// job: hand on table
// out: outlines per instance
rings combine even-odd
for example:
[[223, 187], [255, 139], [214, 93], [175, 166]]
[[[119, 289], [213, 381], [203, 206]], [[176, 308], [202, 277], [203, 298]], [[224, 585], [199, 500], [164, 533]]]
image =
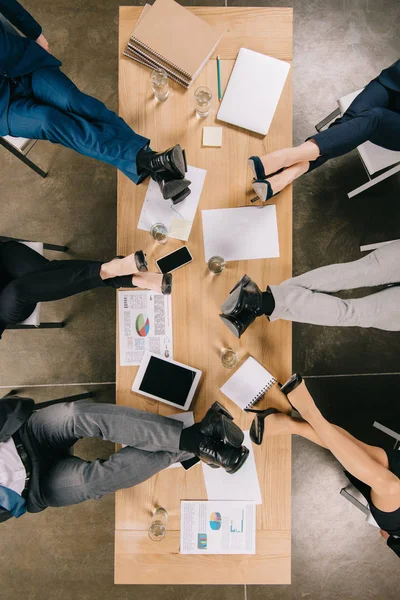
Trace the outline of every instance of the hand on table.
[[38, 44], [48, 52], [50, 52], [49, 47], [48, 41], [47, 40], [42, 33], [35, 41]]

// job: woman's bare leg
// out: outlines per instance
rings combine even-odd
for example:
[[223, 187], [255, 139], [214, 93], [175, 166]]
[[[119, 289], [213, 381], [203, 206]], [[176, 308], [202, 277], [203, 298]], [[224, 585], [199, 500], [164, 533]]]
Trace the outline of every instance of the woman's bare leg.
[[136, 264], [135, 255], [131, 253], [129, 256], [122, 258], [116, 258], [108, 262], [101, 265], [100, 272], [100, 277], [104, 280], [127, 275], [132, 275], [132, 284], [136, 287], [144, 289], [150, 289], [157, 292], [161, 291], [162, 282], [163, 278], [163, 274], [159, 273], [145, 272], [139, 272]]
[[272, 152], [260, 157], [266, 174], [274, 173], [276, 171], [282, 168], [287, 168], [297, 163], [314, 161], [318, 158], [320, 153], [318, 145], [313, 140], [309, 140], [296, 147], [282, 149]]
[[[281, 413], [273, 413], [266, 418], [265, 425], [266, 435], [272, 435], [270, 436], [285, 434], [298, 435], [305, 438], [322, 447], [327, 448], [317, 433], [308, 422], [293, 418], [288, 415]], [[350, 439], [371, 456], [376, 461], [386, 468], [388, 468], [388, 461], [386, 452], [380, 447], [368, 445], [357, 439], [348, 432], [342, 428], [332, 424], [337, 430]]]
[[355, 443], [351, 437], [344, 435], [340, 428], [335, 427], [324, 418], [316, 406], [303, 381], [289, 396], [290, 401], [315, 431], [323, 443], [344, 467], [348, 471], [355, 477], [371, 487], [371, 497], [375, 506], [382, 511], [389, 512], [396, 510], [400, 507], [400, 480], [384, 466], [373, 458], [359, 445]]
[[276, 194], [282, 190], [296, 179], [298, 178], [308, 171], [310, 162], [305, 161], [294, 164], [280, 173], [277, 174], [267, 180], [258, 180], [253, 182], [253, 188], [258, 197], [263, 201], [268, 200], [267, 194], [268, 192], [268, 186], [266, 181], [270, 183], [273, 193]]

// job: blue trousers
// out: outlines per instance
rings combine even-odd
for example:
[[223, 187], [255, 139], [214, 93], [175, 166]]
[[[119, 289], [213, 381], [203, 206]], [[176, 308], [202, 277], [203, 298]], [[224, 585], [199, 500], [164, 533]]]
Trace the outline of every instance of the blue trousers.
[[81, 92], [67, 76], [57, 67], [43, 67], [28, 75], [20, 77], [13, 83], [8, 112], [9, 135], [34, 139], [45, 139], [51, 142], [61, 144], [84, 155], [101, 160], [118, 168], [135, 183], [139, 183], [143, 178], [137, 171], [136, 158], [139, 151], [148, 147], [149, 140], [137, 134], [119, 117], [98, 100]]
[[309, 171], [318, 167], [328, 160], [348, 153], [364, 142], [369, 141], [380, 146], [391, 150], [400, 151], [400, 93], [388, 89], [376, 80], [372, 80], [355, 99], [341, 118], [335, 120], [328, 129], [308, 138], [316, 142], [320, 151], [320, 155], [315, 161], [311, 161]]

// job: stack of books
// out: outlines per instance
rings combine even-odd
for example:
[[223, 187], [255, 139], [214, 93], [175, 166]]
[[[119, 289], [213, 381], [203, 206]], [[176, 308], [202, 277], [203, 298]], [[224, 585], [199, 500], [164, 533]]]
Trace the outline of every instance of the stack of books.
[[157, 0], [152, 6], [146, 4], [130, 36], [124, 55], [152, 69], [157, 68], [164, 68], [169, 77], [184, 87], [188, 89], [200, 73], [220, 41], [222, 35], [207, 23], [189, 11], [172, 0]]

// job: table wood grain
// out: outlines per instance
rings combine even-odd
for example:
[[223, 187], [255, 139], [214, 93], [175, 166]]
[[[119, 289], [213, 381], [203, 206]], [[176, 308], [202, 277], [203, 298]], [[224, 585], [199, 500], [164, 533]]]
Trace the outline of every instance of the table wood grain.
[[[120, 10], [119, 37], [119, 113], [136, 132], [150, 138], [152, 149], [164, 149], [177, 143], [185, 148], [189, 164], [207, 170], [204, 188], [188, 244], [194, 259], [190, 265], [175, 272], [172, 298], [173, 318], [174, 359], [202, 370], [203, 374], [192, 406], [198, 421], [215, 400], [221, 401], [233, 414], [238, 424], [244, 429], [249, 427], [252, 419], [221, 393], [219, 389], [232, 373], [221, 366], [220, 353], [222, 347], [229, 346], [238, 352], [240, 360], [252, 355], [282, 382], [291, 375], [291, 324], [283, 321], [269, 323], [267, 319], [259, 319], [238, 341], [219, 320], [219, 308], [238, 279], [246, 272], [262, 286], [279, 283], [292, 274], [292, 189], [287, 187], [276, 199], [280, 250], [280, 258], [233, 262], [218, 276], [209, 274], [205, 263], [201, 219], [201, 209], [248, 206], [253, 193], [247, 158], [292, 144], [292, 92], [290, 72], [268, 135], [264, 138], [233, 126], [217, 122], [215, 118], [218, 109], [216, 63], [214, 56], [188, 91], [170, 81], [170, 98], [164, 103], [156, 103], [151, 90], [149, 70], [124, 57], [122, 52], [142, 8], [122, 6]], [[115, 583], [148, 584], [212, 584], [263, 584], [290, 583], [291, 438], [284, 435], [267, 439], [255, 451], [263, 502], [257, 509], [257, 554], [241, 556], [191, 556], [179, 554], [180, 499], [207, 499], [200, 464], [186, 472], [182, 468], [163, 471], [142, 484], [116, 493]], [[292, 8], [235, 8], [196, 7], [188, 9], [225, 33], [217, 51], [221, 58], [222, 91], [226, 86], [238, 51], [243, 46], [290, 62], [292, 58]], [[118, 172], [118, 254], [127, 254], [139, 249], [146, 250], [150, 269], [156, 270], [155, 259], [181, 246], [183, 242], [171, 239], [164, 246], [154, 243], [149, 233], [136, 229], [148, 183], [137, 186]], [[137, 367], [119, 367], [119, 343], [117, 334], [117, 358], [116, 403], [166, 415], [177, 410], [130, 391]], [[168, 534], [162, 542], [151, 542], [147, 535], [151, 512], [157, 506], [163, 506], [169, 511]], [[194, 114], [194, 90], [201, 85], [207, 85], [213, 92], [213, 105], [209, 118], [200, 121]], [[202, 127], [223, 125], [223, 148], [202, 148]], [[260, 406], [273, 405], [287, 411], [287, 401], [275, 385]]]

